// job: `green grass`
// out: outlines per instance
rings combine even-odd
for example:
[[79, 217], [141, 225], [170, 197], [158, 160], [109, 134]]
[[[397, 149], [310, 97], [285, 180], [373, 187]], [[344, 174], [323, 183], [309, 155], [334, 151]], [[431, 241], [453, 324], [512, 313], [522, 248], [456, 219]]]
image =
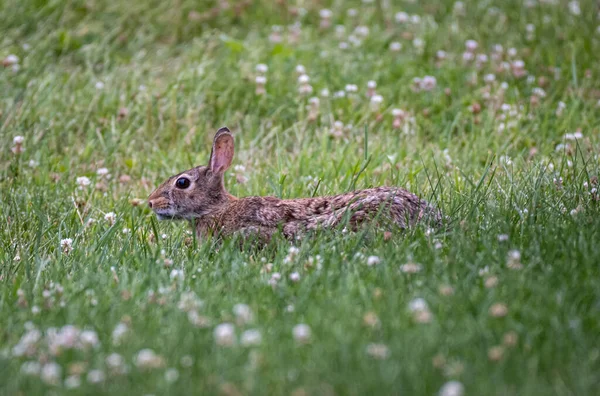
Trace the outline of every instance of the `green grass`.
[[[0, 3], [0, 60], [17, 54], [20, 68], [0, 67], [0, 394], [318, 394], [436, 394], [447, 381], [460, 381], [467, 395], [593, 395], [600, 385], [600, 215], [598, 205], [599, 144], [600, 36], [595, 1], [580, 1], [581, 15], [573, 15], [565, 1], [528, 7], [517, 1], [465, 2], [463, 13], [449, 1], [302, 2], [307, 14], [294, 17], [294, 2], [230, 1], [227, 9], [208, 14], [217, 2], [93, 0], [6, 0]], [[195, 241], [186, 223], [157, 222], [148, 207], [131, 205], [133, 198], [144, 199], [167, 176], [207, 161], [213, 133], [225, 124], [235, 133], [237, 149], [234, 165], [245, 166], [229, 172], [225, 179], [232, 195], [273, 195], [285, 198], [331, 194], [378, 185], [403, 186], [438, 205], [451, 219], [448, 229], [431, 231], [420, 226], [386, 241], [380, 229], [355, 234], [332, 230], [297, 243], [299, 254], [286, 262], [290, 243], [278, 238], [263, 250], [239, 250], [235, 241]], [[67, 325], [97, 332], [97, 346], [50, 349], [53, 330]], [[504, 46], [503, 61], [523, 60], [530, 79], [496, 71], [500, 61], [492, 60], [493, 44]], [[57, 363], [62, 371], [54, 385], [49, 375], [25, 374], [28, 362]], [[214, 339], [216, 325], [235, 322], [236, 346], [220, 346]], [[462, 61], [469, 38], [490, 58], [480, 68]], [[136, 366], [137, 352], [148, 347], [163, 358], [157, 368]], [[300, 96], [295, 67], [304, 64], [314, 93]], [[255, 94], [256, 64], [268, 64], [266, 95]], [[384, 103], [373, 112], [366, 96], [368, 80], [375, 80]], [[413, 92], [414, 77], [435, 76], [438, 85], [430, 91]], [[15, 348], [33, 327], [42, 333], [24, 356]], [[192, 292], [204, 303], [189, 314], [179, 307], [180, 298]], [[321, 97], [318, 118], [309, 121], [309, 98], [328, 88], [330, 97]], [[261, 331], [261, 345], [243, 346], [238, 339], [247, 328]], [[310, 341], [297, 343], [291, 330], [300, 322], [311, 326]], [[412, 117], [400, 130], [393, 128], [393, 108], [402, 108]], [[122, 355], [126, 369], [120, 375], [106, 365], [111, 353]], [[234, 305], [248, 304], [254, 316], [248, 324], [235, 317]], [[393, 15], [401, 10], [421, 16], [419, 23], [397, 24]], [[368, 26], [369, 33], [357, 47], [347, 39], [357, 26]], [[332, 9], [331, 28], [319, 28], [319, 9]], [[288, 41], [289, 24], [302, 22], [299, 42]], [[354, 97], [334, 98], [348, 83], [359, 86]], [[428, 302], [425, 313], [411, 312], [409, 305], [418, 297]], [[269, 41], [273, 25], [285, 26], [280, 44]], [[113, 342], [113, 330], [122, 322], [129, 330], [119, 343]], [[340, 139], [330, 136], [335, 120], [348, 125]], [[24, 136], [23, 153], [12, 153], [14, 136]], [[90, 384], [88, 372], [103, 371], [106, 380]], [[402, 272], [401, 264], [420, 263], [418, 273]], [[60, 242], [71, 237], [73, 250], [64, 254]], [[86, 175], [92, 184], [80, 189], [76, 179]], [[505, 304], [507, 314], [495, 318], [496, 304]], [[520, 251], [520, 262], [510, 264], [510, 251]], [[388, 49], [395, 40], [404, 46], [398, 54]], [[565, 133], [582, 132], [578, 140], [564, 140]], [[341, 40], [334, 33], [337, 24], [346, 26]], [[379, 256], [380, 263], [368, 267], [367, 256]], [[268, 284], [274, 271], [282, 274], [275, 286]], [[373, 344], [383, 344], [381, 356], [373, 356]], [[436, 61], [436, 51], [446, 50], [447, 60]], [[423, 40], [421, 50], [412, 45], [415, 36]], [[110, 212], [117, 214], [113, 225], [104, 216]], [[486, 84], [483, 76], [492, 73], [496, 81]], [[304, 265], [318, 254], [321, 264]], [[184, 277], [171, 276], [173, 269], [183, 270]], [[78, 375], [82, 384], [69, 390]], [[96, 173], [106, 167], [111, 178]], [[298, 271], [298, 283], [288, 277]]]

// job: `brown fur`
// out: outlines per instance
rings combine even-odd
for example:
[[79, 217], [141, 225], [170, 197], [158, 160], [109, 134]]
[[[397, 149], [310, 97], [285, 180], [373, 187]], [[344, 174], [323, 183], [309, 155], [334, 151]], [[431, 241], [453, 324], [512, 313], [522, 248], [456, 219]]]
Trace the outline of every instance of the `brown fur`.
[[[239, 199], [229, 194], [224, 187], [223, 175], [233, 161], [234, 149], [233, 136], [227, 128], [221, 128], [215, 136], [209, 166], [199, 166], [171, 177], [155, 190], [148, 199], [149, 205], [161, 219], [195, 219], [197, 236], [201, 238], [216, 234], [227, 236], [238, 233], [245, 236], [255, 236], [266, 242], [280, 229], [287, 238], [294, 238], [307, 231], [338, 226], [347, 219], [349, 227], [354, 228], [363, 223], [374, 219], [392, 221], [403, 229], [427, 217], [438, 225], [442, 219], [441, 213], [425, 201], [403, 189], [395, 187], [381, 187], [361, 190], [334, 196], [282, 200], [274, 197], [247, 197]], [[190, 185], [186, 188], [178, 188], [176, 183], [181, 177], [189, 179]]]

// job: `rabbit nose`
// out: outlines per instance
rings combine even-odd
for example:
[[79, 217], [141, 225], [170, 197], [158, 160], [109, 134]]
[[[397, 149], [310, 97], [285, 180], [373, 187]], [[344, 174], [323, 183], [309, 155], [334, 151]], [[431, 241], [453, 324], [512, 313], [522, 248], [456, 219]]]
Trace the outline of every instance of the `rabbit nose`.
[[149, 200], [148, 203], [149, 207], [152, 208], [153, 204], [151, 200]]

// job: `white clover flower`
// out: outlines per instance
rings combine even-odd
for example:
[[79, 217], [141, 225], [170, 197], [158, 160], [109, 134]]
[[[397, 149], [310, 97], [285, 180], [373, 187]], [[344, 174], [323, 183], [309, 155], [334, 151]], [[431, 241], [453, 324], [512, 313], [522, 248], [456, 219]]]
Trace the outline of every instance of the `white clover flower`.
[[393, 52], [398, 52], [402, 50], [402, 44], [399, 42], [394, 42], [390, 43], [389, 49]]
[[236, 317], [238, 324], [241, 325], [252, 322], [254, 316], [251, 307], [246, 304], [239, 303], [233, 306], [233, 312]]
[[420, 272], [422, 270], [422, 266], [418, 264], [410, 262], [400, 266], [400, 271], [404, 273], [410, 273], [408, 274], [416, 273]]
[[98, 336], [96, 332], [92, 330], [85, 330], [80, 333], [79, 337], [81, 343], [84, 348], [95, 348], [99, 346], [99, 341]]
[[163, 366], [163, 358], [155, 353], [152, 349], [141, 349], [134, 358], [134, 362], [137, 367], [142, 369], [157, 368]]
[[185, 279], [185, 275], [183, 269], [173, 269], [170, 273], [170, 278], [172, 281], [175, 280], [183, 281]]
[[112, 340], [114, 345], [119, 345], [129, 330], [129, 328], [126, 323], [120, 322], [115, 327], [112, 333]]
[[113, 212], [109, 212], [104, 215], [104, 219], [110, 223], [111, 224], [113, 224], [116, 220], [116, 214]]
[[377, 256], [369, 256], [367, 259], [367, 265], [369, 266], [373, 266], [379, 264], [381, 261], [379, 257]]
[[105, 375], [103, 371], [96, 369], [89, 371], [87, 375], [87, 381], [90, 383], [94, 384], [98, 384], [104, 382], [105, 378]]
[[13, 139], [13, 144], [18, 145], [19, 145], [23, 144], [24, 140], [24, 137], [19, 135], [20, 136], [15, 136]]
[[267, 82], [267, 78], [264, 76], [256, 76], [255, 81], [256, 84], [259, 85], [265, 85]]
[[87, 177], [83, 176], [82, 177], [78, 177], [77, 176], [76, 181], [80, 188], [82, 188], [90, 185], [91, 184], [91, 180]]
[[48, 384], [54, 385], [58, 385], [60, 383], [62, 374], [62, 369], [60, 365], [55, 362], [49, 362], [44, 364], [41, 370], [40, 376], [43, 381]]
[[474, 52], [478, 47], [478, 45], [477, 41], [473, 40], [467, 40], [465, 43], [466, 50], [470, 52]]
[[401, 23], [407, 23], [410, 19], [409, 15], [405, 12], [399, 12], [395, 14], [395, 18], [396, 22]]
[[214, 330], [214, 336], [216, 344], [222, 346], [233, 346], [236, 341], [235, 332], [235, 328], [233, 324], [229, 323], [223, 323], [216, 326]]
[[577, 16], [581, 15], [581, 10], [580, 6], [579, 1], [570, 1], [568, 4], [569, 10], [572, 15]]
[[355, 30], [355, 33], [359, 36], [364, 38], [368, 36], [370, 31], [368, 27], [366, 26], [357, 26]]
[[117, 353], [111, 353], [111, 354], [107, 356], [105, 360], [106, 364], [110, 369], [117, 370], [125, 366], [125, 360], [122, 356]]
[[73, 239], [69, 238], [65, 238], [60, 241], [60, 245], [63, 250], [63, 252], [68, 253], [72, 250], [72, 245]]
[[262, 337], [260, 331], [256, 329], [251, 329], [244, 331], [241, 336], [240, 342], [242, 346], [247, 347], [253, 346], [260, 345], [262, 341]]
[[435, 77], [431, 76], [425, 76], [421, 81], [421, 89], [426, 90], [424, 91], [429, 91], [433, 90], [436, 86], [437, 85], [437, 81]]
[[268, 69], [268, 66], [265, 64], [257, 64], [255, 69], [256, 71], [257, 72], [262, 74], [267, 73]]
[[323, 19], [330, 19], [332, 16], [332, 11], [328, 9], [321, 9], [319, 13], [320, 17]]
[[310, 327], [306, 324], [298, 324], [293, 328], [292, 333], [295, 340], [299, 343], [306, 343], [310, 341], [311, 335], [311, 331]]
[[70, 389], [75, 389], [80, 387], [81, 385], [81, 379], [79, 375], [71, 375], [66, 378], [64, 382], [65, 388]]
[[97, 90], [101, 90], [103, 89], [105, 85], [102, 81], [99, 81], [95, 83], [95, 87]]
[[383, 101], [383, 97], [380, 95], [374, 95], [370, 100], [372, 104], [380, 105]]
[[408, 305], [409, 311], [413, 312], [428, 311], [429, 309], [427, 302], [422, 298], [416, 298], [412, 300], [411, 300]]
[[579, 131], [572, 133], [568, 133], [564, 135], [564, 139], [567, 140], [576, 140], [581, 139], [583, 138], [583, 134]]
[[40, 363], [36, 361], [26, 361], [21, 365], [20, 372], [25, 375], [30, 375], [35, 376], [39, 375], [42, 367]]
[[366, 353], [372, 357], [376, 359], [383, 360], [387, 359], [390, 355], [390, 351], [388, 347], [384, 344], [378, 343], [372, 343], [367, 345], [366, 349]]
[[179, 373], [177, 369], [173, 368], [170, 368], [166, 370], [164, 376], [166, 381], [170, 383], [176, 382], [179, 378]]
[[299, 84], [308, 84], [310, 81], [310, 77], [308, 75], [304, 74], [303, 74], [299, 76], [298, 81]]
[[289, 275], [289, 278], [292, 282], [296, 282], [295, 283], [300, 281], [300, 274], [298, 272], [294, 272]]
[[97, 175], [100, 176], [105, 176], [109, 174], [109, 170], [108, 169], [103, 167], [104, 168], [99, 168], [97, 171]]
[[358, 91], [358, 89], [357, 85], [351, 84], [347, 84], [345, 87], [345, 91], [349, 93], [353, 93]]
[[463, 396], [464, 392], [464, 387], [462, 383], [457, 381], [450, 381], [446, 383], [440, 388], [438, 395], [441, 396]]
[[13, 54], [9, 54], [3, 61], [2, 63], [6, 66], [12, 66], [18, 64], [20, 60], [18, 56]]

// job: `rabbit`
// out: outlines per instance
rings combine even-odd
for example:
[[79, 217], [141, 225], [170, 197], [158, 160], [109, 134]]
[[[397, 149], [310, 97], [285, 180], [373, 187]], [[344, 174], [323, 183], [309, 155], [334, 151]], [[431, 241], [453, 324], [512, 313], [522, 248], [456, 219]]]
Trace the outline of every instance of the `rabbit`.
[[234, 157], [234, 136], [226, 126], [218, 130], [214, 138], [208, 165], [195, 167], [171, 177], [159, 186], [148, 198], [148, 204], [159, 220], [172, 219], [182, 219], [193, 220], [199, 241], [212, 235], [227, 236], [239, 234], [245, 237], [254, 236], [261, 242], [268, 243], [273, 235], [280, 230], [287, 239], [300, 238], [307, 231], [338, 226], [346, 221], [354, 229], [362, 223], [380, 218], [393, 222], [401, 228], [405, 228], [427, 218], [439, 226], [443, 220], [440, 211], [411, 192], [395, 187], [381, 187], [359, 190], [339, 195], [312, 198], [284, 199], [269, 196], [265, 197], [255, 196], [237, 198], [228, 193], [224, 184], [224, 174], [231, 165]]

